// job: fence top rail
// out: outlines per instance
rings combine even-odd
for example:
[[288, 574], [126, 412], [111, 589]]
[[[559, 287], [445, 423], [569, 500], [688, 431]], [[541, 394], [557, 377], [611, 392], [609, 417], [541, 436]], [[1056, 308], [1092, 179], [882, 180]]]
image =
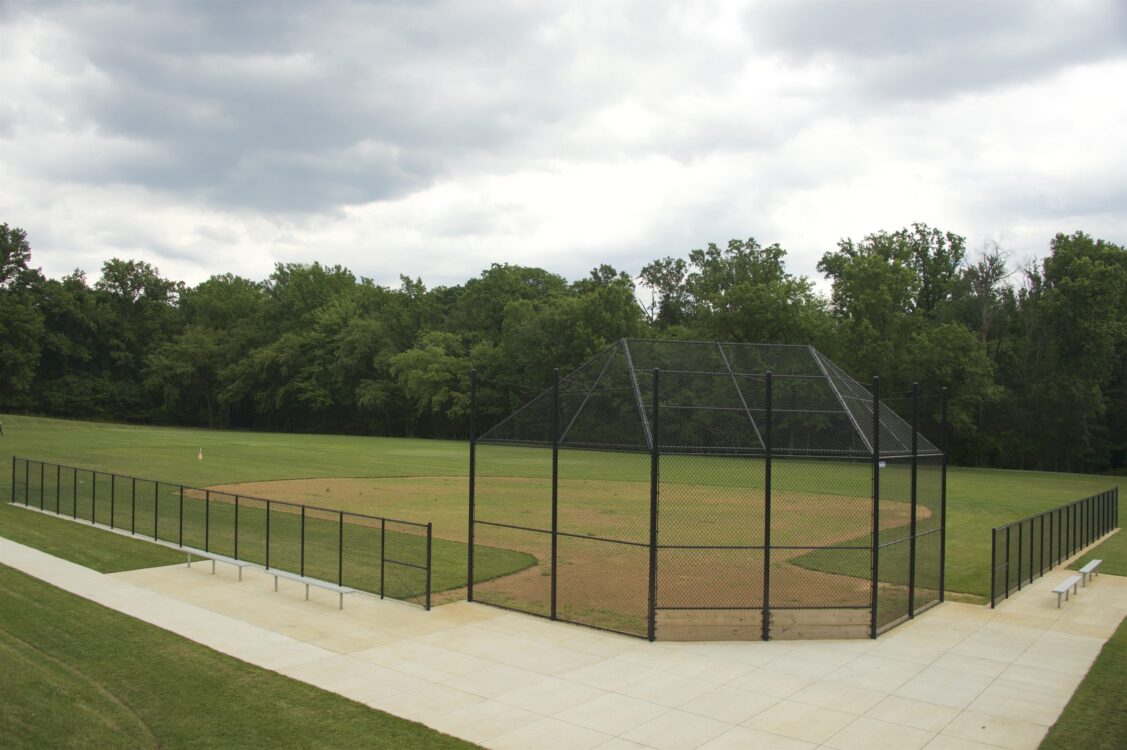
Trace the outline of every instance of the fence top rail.
[[1103, 490], [1087, 497], [1081, 498], [1047, 510], [1032, 514], [1006, 524], [991, 529], [995, 533], [1024, 523], [1037, 518], [1050, 515], [1059, 511], [1070, 508], [1085, 502], [1093, 500], [1111, 493], [1117, 494], [1118, 484]]
[[429, 524], [425, 523], [323, 507], [289, 501], [199, 487], [163, 480], [159, 480], [114, 472], [51, 462], [20, 456], [14, 456], [12, 460], [89, 472], [94, 475], [98, 474], [182, 488], [188, 490], [226, 495], [243, 499], [319, 511], [372, 521], [393, 523], [426, 529]]

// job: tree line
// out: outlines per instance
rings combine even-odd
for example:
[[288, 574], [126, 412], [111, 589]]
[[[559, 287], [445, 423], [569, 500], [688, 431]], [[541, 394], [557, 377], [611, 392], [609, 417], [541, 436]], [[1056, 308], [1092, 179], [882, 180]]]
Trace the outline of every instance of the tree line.
[[461, 285], [427, 288], [420, 279], [402, 277], [397, 288], [382, 286], [336, 265], [280, 263], [263, 282], [223, 273], [193, 286], [165, 278], [146, 261], [107, 260], [93, 285], [81, 270], [53, 280], [32, 267], [26, 232], [2, 223], [0, 230], [0, 410], [85, 419], [272, 430], [463, 438], [468, 432], [470, 369], [480, 371], [479, 409], [486, 424], [509, 413], [549, 384], [553, 366], [567, 373], [622, 336], [813, 345], [863, 382], [879, 373], [884, 394], [901, 394], [915, 381], [926, 394], [948, 387], [953, 461], [970, 465], [1091, 471], [1119, 470], [1127, 459], [1127, 250], [1080, 232], [1053, 237], [1047, 257], [1014, 271], [1004, 250], [991, 243], [968, 255], [965, 238], [923, 224], [842, 241], [817, 264], [829, 285], [828, 297], [808, 278], [787, 272], [783, 247], [741, 239], [655, 260], [634, 276], [603, 264], [575, 282], [540, 268], [496, 263]]

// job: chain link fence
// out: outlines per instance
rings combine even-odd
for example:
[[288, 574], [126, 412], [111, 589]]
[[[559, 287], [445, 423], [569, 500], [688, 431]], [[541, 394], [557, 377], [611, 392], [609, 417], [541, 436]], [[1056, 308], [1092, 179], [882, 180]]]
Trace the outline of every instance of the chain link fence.
[[[810, 347], [725, 344], [709, 342], [623, 340], [555, 383], [508, 418], [479, 432], [476, 407], [477, 375], [473, 374], [471, 441], [468, 599], [539, 615], [652, 639], [748, 639], [874, 636], [942, 600], [945, 497], [944, 408], [941, 398], [921, 399], [916, 390], [882, 402], [877, 379], [868, 390]], [[537, 565], [518, 574], [474, 584], [474, 561], [493, 549], [515, 549], [535, 557]]]
[[11, 503], [81, 521], [182, 549], [197, 549], [262, 566], [409, 602], [430, 609], [431, 595], [432, 525], [327, 509], [51, 463], [13, 456]]
[[1088, 546], [1098, 541], [1118, 527], [1118, 487], [1113, 487], [1098, 494], [992, 529], [991, 564], [991, 607], [1061, 563]]

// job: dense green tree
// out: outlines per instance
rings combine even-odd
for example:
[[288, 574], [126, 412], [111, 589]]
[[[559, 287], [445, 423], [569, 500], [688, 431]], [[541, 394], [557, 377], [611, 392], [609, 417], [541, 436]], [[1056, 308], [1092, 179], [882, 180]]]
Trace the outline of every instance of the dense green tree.
[[31, 405], [30, 397], [40, 358], [41, 339], [44, 333], [43, 316], [35, 304], [31, 289], [42, 281], [41, 274], [29, 268], [31, 252], [25, 232], [18, 228], [11, 228], [6, 224], [0, 224], [0, 407], [9, 409], [26, 408]]

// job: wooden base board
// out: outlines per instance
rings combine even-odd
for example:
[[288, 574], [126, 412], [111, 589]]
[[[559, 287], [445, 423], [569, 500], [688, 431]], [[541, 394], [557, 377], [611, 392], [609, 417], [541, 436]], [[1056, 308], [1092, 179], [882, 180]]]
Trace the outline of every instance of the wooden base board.
[[[762, 640], [762, 610], [737, 609], [733, 610], [659, 610], [656, 614], [656, 639], [668, 641], [709, 641]], [[870, 634], [870, 612], [866, 609], [772, 609], [769, 615], [769, 631], [771, 639], [847, 639], [868, 638]]]

